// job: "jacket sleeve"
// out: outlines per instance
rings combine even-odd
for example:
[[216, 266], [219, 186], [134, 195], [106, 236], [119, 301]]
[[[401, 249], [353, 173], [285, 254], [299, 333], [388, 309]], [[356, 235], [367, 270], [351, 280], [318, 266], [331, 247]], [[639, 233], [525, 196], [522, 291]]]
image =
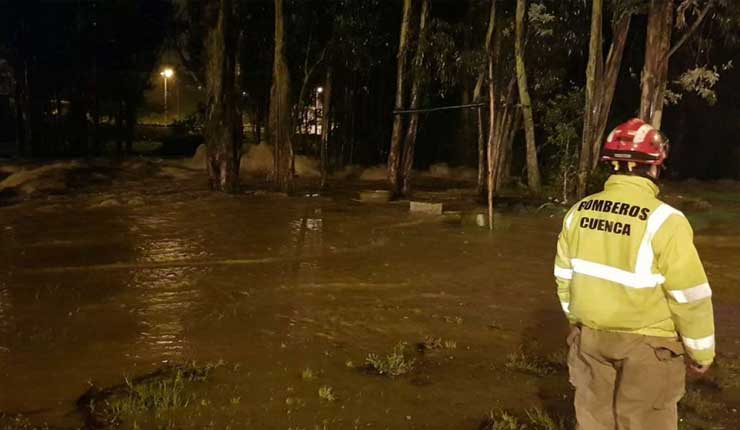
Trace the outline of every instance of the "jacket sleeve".
[[571, 316], [569, 311], [570, 299], [570, 285], [573, 275], [568, 243], [569, 229], [574, 217], [574, 212], [572, 208], [566, 215], [564, 219], [561, 231], [558, 237], [557, 245], [557, 249], [554, 266], [554, 274], [557, 286], [557, 294], [562, 308], [569, 321], [574, 322], [574, 320]]
[[663, 285], [674, 322], [690, 357], [699, 364], [707, 365], [713, 362], [715, 354], [714, 317], [711, 297], [712, 293], [704, 269], [693, 241], [693, 232], [688, 221], [683, 215], [675, 214], [670, 217], [654, 238], [653, 245], [655, 250], [658, 270], [665, 278]]

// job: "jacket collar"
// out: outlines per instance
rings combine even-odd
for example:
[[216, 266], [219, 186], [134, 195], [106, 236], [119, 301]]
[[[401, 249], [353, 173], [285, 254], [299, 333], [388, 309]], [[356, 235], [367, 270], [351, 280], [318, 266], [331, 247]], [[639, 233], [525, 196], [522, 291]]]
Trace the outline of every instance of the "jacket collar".
[[620, 175], [616, 174], [609, 177], [605, 184], [604, 190], [615, 190], [619, 189], [631, 192], [636, 192], [648, 194], [656, 198], [659, 193], [659, 188], [652, 180], [638, 176]]

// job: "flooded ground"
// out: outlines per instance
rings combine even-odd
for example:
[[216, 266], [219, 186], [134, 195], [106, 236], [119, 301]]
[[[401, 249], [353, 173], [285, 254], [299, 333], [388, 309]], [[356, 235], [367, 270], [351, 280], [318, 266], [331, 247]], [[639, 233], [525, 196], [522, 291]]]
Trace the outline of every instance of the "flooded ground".
[[[167, 363], [225, 363], [201, 384], [191, 406], [169, 417], [163, 426], [171, 428], [339, 429], [477, 429], [490, 411], [509, 410], [519, 413], [533, 407], [566, 414], [572, 394], [564, 371], [557, 365], [567, 328], [556, 298], [552, 272], [554, 245], [560, 225], [560, 215], [511, 209], [499, 215], [495, 231], [412, 217], [407, 204], [369, 205], [354, 201], [351, 190], [323, 196], [303, 193], [293, 199], [265, 192], [228, 196], [207, 192], [198, 173], [176, 177], [158, 176], [122, 181], [71, 195], [43, 198], [0, 209], [0, 412], [22, 414], [32, 422], [73, 429], [84, 424], [74, 402], [93, 384], [102, 387], [122, 383], [124, 377], [145, 374]], [[712, 206], [690, 214], [698, 227], [696, 240], [715, 292], [719, 349], [729, 364], [740, 352], [739, 291], [740, 273], [740, 201], [717, 184], [707, 200]], [[369, 354], [386, 355], [400, 342], [407, 342], [406, 359], [415, 361], [410, 373], [393, 378], [363, 371]], [[740, 387], [716, 379], [735, 375], [724, 373], [706, 378], [723, 389], [710, 394], [719, 404], [713, 423], [722, 423], [740, 404]], [[552, 372], [520, 372], [509, 355], [522, 351], [529, 357], [551, 357]], [[671, 191], [674, 199], [687, 199], [703, 190], [700, 183]], [[418, 348], [425, 339], [438, 347]]]

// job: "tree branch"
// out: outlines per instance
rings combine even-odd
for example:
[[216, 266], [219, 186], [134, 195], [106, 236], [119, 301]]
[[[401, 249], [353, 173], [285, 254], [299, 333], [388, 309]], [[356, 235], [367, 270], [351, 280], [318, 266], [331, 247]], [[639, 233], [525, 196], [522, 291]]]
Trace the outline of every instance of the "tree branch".
[[714, 1], [709, 1], [697, 19], [691, 27], [673, 47], [672, 47], [663, 60], [664, 61], [668, 60], [677, 50], [681, 48], [696, 31], [700, 26], [707, 14], [712, 9], [714, 5]]

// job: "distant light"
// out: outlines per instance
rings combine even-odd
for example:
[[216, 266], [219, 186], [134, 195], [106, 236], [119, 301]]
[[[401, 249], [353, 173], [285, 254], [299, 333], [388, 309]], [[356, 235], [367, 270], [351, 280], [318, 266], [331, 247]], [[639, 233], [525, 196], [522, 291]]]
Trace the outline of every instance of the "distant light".
[[166, 68], [159, 74], [165, 78], [171, 78], [174, 76], [174, 72], [172, 68]]
[[318, 87], [317, 89], [317, 93], [319, 93], [319, 94], [323, 92], [323, 87]]
[[242, 95], [245, 96], [248, 94], [246, 92], [242, 92]]

